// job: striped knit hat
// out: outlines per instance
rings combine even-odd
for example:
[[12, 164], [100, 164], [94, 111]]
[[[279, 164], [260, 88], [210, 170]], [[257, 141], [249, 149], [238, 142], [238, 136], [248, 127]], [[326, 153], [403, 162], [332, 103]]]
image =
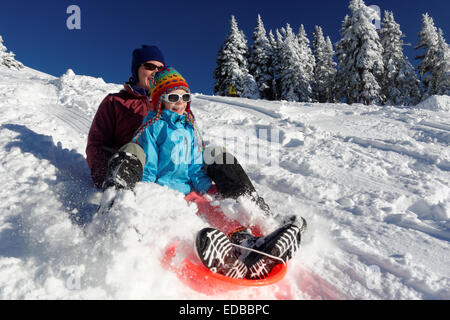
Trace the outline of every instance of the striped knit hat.
[[[167, 66], [161, 71], [156, 73], [154, 77], [154, 84], [151, 95], [153, 104], [156, 114], [153, 118], [144, 123], [137, 131], [133, 140], [134, 142], [140, 136], [145, 129], [160, 119], [162, 111], [162, 96], [170, 92], [178, 89], [182, 89], [190, 93], [189, 87], [185, 79], [181, 76], [182, 75], [171, 66]], [[193, 127], [201, 149], [203, 149], [203, 142], [199, 131], [195, 121], [195, 118], [190, 108], [190, 102], [188, 102], [184, 114], [186, 118], [187, 122], [191, 123]]]
[[[187, 83], [180, 73], [176, 71], [173, 67], [167, 66], [161, 71], [156, 73], [154, 77], [154, 84], [153, 89], [151, 94], [153, 105], [156, 111], [160, 109], [161, 103], [161, 96], [169, 92], [179, 89], [183, 89], [190, 93], [189, 87]], [[187, 111], [190, 106], [189, 102], [186, 111]]]

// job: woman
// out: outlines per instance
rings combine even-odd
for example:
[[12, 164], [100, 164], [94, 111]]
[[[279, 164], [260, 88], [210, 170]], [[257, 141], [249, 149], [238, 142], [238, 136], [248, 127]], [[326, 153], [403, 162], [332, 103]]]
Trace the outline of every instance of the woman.
[[[124, 85], [122, 90], [118, 93], [110, 94], [104, 98], [97, 111], [90, 128], [87, 141], [86, 152], [88, 165], [91, 171], [91, 176], [96, 187], [106, 189], [110, 182], [104, 182], [107, 175], [108, 160], [120, 149], [131, 140], [136, 130], [141, 125], [144, 118], [153, 107], [149, 97], [154, 75], [158, 70], [162, 70], [165, 64], [163, 53], [155, 46], [144, 45], [140, 48], [136, 48], [132, 53], [131, 70], [132, 77]], [[114, 161], [118, 160], [116, 157]]]

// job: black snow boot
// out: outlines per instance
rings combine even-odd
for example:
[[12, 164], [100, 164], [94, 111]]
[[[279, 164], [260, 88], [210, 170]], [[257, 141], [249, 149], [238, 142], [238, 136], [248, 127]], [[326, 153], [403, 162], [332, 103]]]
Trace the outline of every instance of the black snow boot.
[[[242, 260], [248, 268], [248, 272], [245, 278], [252, 279], [258, 279], [266, 277], [272, 270], [275, 265], [281, 263], [280, 259], [285, 263], [293, 257], [300, 247], [301, 239], [301, 235], [306, 229], [306, 223], [305, 219], [301, 218], [301, 221], [284, 225], [267, 236], [259, 239], [255, 243], [252, 249], [268, 254], [269, 256], [262, 255], [255, 252], [251, 252]], [[275, 257], [279, 259], [271, 258]]]
[[[261, 239], [261, 237], [254, 236], [249, 229], [245, 228], [238, 228], [240, 229], [234, 231], [228, 235], [229, 238], [232, 243], [246, 248], [253, 248], [255, 245], [258, 239]], [[239, 248], [240, 253], [240, 259], [243, 260], [250, 252], [251, 251], [245, 249]]]
[[198, 232], [195, 243], [196, 252], [199, 258], [205, 266], [213, 272], [221, 274], [231, 278], [240, 279], [244, 278], [248, 270], [246, 266], [239, 258], [239, 252], [235, 249], [227, 236], [222, 232], [216, 229], [210, 228], [205, 228]]
[[[293, 221], [294, 219], [290, 219], [292, 222], [284, 225], [265, 237], [257, 237], [251, 234], [249, 230], [244, 228], [235, 231], [229, 236], [232, 243], [238, 245], [240, 250], [240, 260], [244, 262], [248, 269], [246, 278], [251, 279], [258, 279], [266, 277], [272, 270], [275, 265], [286, 262], [294, 256], [300, 245], [301, 239], [301, 235], [306, 229], [306, 220], [302, 218], [298, 221]], [[256, 252], [246, 249], [247, 248], [251, 249], [271, 255], [266, 256]]]

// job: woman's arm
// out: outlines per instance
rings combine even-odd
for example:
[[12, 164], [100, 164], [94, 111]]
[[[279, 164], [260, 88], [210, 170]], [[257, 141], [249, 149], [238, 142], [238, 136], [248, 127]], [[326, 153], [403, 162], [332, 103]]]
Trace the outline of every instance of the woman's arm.
[[100, 105], [92, 122], [88, 136], [86, 151], [87, 159], [88, 164], [91, 170], [91, 176], [96, 186], [100, 188], [106, 176], [108, 159], [113, 155], [104, 149], [104, 147], [110, 144], [114, 139], [114, 132], [115, 122], [114, 107], [111, 101], [111, 97], [107, 96]]

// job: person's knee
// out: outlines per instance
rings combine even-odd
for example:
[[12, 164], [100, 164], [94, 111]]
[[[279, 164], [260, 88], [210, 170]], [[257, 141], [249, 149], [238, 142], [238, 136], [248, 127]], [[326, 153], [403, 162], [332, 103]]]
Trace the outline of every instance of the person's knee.
[[128, 153], [134, 155], [141, 163], [143, 168], [144, 166], [145, 168], [146, 156], [144, 151], [138, 144], [130, 142], [132, 143], [130, 143], [126, 144], [119, 149], [119, 152], [123, 152]]
[[221, 159], [223, 154], [226, 153], [226, 149], [224, 147], [218, 146], [209, 146], [204, 149], [203, 153], [203, 157], [205, 165], [205, 167], [217, 163]]
[[227, 151], [225, 147], [219, 146], [207, 146], [203, 152], [203, 156], [205, 165], [206, 168], [211, 165], [234, 165], [238, 164], [237, 159], [232, 154]]

